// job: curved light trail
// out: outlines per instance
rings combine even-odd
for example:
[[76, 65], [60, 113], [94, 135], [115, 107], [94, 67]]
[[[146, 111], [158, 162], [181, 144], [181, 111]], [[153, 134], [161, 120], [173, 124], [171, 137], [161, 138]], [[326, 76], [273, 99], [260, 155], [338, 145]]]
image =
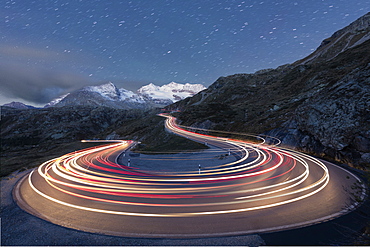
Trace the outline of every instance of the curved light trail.
[[[307, 155], [295, 151], [278, 148], [274, 145], [266, 145], [264, 139], [259, 136], [260, 144], [196, 133], [176, 124], [176, 119], [169, 115], [161, 114], [166, 120], [165, 127], [170, 131], [178, 135], [222, 149], [230, 152], [236, 157], [236, 161], [228, 162], [211, 168], [193, 171], [161, 174], [117, 163], [119, 155], [134, 145], [134, 141], [107, 141], [111, 143], [100, 146], [77, 151], [46, 162], [30, 173], [20, 186], [21, 201], [40, 214], [44, 214], [33, 201], [21, 193], [23, 188], [59, 207], [74, 209], [80, 214], [85, 211], [102, 215], [107, 215], [164, 218], [169, 220], [185, 218], [196, 219], [208, 216], [228, 215], [253, 212], [276, 208], [311, 198], [318, 197], [330, 182], [330, 173], [328, 167], [321, 161]], [[279, 140], [274, 142], [279, 145]]]

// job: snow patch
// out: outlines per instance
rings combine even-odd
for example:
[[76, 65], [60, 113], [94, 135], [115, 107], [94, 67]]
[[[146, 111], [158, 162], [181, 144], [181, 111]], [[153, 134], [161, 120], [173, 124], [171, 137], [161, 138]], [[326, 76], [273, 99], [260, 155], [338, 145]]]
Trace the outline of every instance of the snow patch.
[[110, 100], [115, 100], [119, 99], [120, 95], [120, 93], [118, 89], [112, 82], [108, 82], [108, 83], [96, 86], [88, 86], [83, 88], [83, 91], [87, 91], [96, 92], [103, 96], [104, 97]]
[[70, 94], [71, 93], [66, 93], [68, 94], [65, 94], [53, 100], [45, 105], [44, 108], [51, 107], [57, 104]]
[[203, 90], [207, 88], [200, 84], [189, 84], [191, 83], [182, 84], [174, 82], [170, 83], [162, 86], [157, 86], [152, 83], [149, 84], [140, 88], [138, 91], [139, 94], [144, 95], [154, 100], [168, 100], [174, 102], [176, 102], [185, 98], [190, 97]]

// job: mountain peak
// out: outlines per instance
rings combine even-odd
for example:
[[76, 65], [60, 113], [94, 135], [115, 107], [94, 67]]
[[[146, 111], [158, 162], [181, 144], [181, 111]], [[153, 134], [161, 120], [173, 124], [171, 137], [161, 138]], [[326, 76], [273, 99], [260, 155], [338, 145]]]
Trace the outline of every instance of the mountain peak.
[[111, 82], [110, 81], [108, 82], [100, 85], [94, 86], [88, 86], [83, 88], [82, 91], [87, 91], [96, 92], [100, 94], [110, 100], [117, 100], [120, 96], [120, 92], [118, 88]]
[[304, 64], [313, 63], [319, 61], [328, 61], [334, 58], [341, 53], [349, 49], [359, 45], [370, 39], [370, 33], [369, 35], [370, 27], [370, 12], [361, 17], [356, 20], [349, 25], [337, 31], [330, 37], [322, 41], [321, 45], [311, 54], [305, 58], [296, 62], [296, 64]]
[[31, 109], [35, 108], [34, 106], [23, 104], [25, 103], [19, 102], [14, 102], [13, 100], [13, 102], [2, 105], [5, 106], [18, 109]]
[[174, 86], [181, 85], [180, 83], [177, 83], [173, 81], [168, 84], [166, 85], [170, 86]]
[[151, 99], [155, 101], [155, 103], [164, 105], [173, 103], [185, 98], [190, 97], [201, 91], [205, 89], [204, 85], [198, 84], [192, 84], [188, 83], [184, 84], [173, 82], [161, 86], [157, 86], [152, 83], [148, 85], [141, 87], [138, 91], [138, 93]]

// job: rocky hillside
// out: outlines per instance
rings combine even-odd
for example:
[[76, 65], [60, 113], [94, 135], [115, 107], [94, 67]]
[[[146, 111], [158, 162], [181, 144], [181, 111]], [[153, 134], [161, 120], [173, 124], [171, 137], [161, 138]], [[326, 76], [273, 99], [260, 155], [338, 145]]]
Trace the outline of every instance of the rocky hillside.
[[[81, 139], [91, 139], [99, 137], [99, 134], [111, 128], [117, 128], [125, 122], [142, 117], [144, 112], [136, 110], [124, 110], [102, 107], [70, 107], [56, 108], [34, 109], [16, 109], [2, 106], [1, 109], [1, 120], [0, 124], [1, 134], [1, 176], [5, 175], [22, 167], [29, 167], [33, 165], [38, 165], [47, 160], [71, 151], [84, 147], [79, 145], [70, 147], [73, 149], [63, 148], [56, 153], [55, 150], [69, 143], [80, 142]], [[40, 163], [36, 161], [40, 158]], [[103, 138], [110, 138], [106, 136]]]
[[208, 128], [250, 133], [262, 133], [278, 137], [282, 140], [284, 145], [316, 155], [328, 158], [359, 167], [370, 167], [370, 40], [369, 13], [347, 27], [337, 32], [323, 43], [313, 54], [295, 63], [282, 66], [275, 69], [262, 70], [252, 74], [238, 74], [220, 78], [207, 89], [192, 97], [171, 105], [167, 109], [178, 109], [182, 111], [178, 116], [182, 124]]
[[186, 139], [175, 136], [164, 131], [164, 118], [156, 116], [159, 111], [156, 110], [146, 111], [136, 109], [126, 110], [106, 107], [76, 106], [53, 107], [38, 109], [18, 109], [11, 107], [1, 106], [1, 112], [0, 131], [1, 129], [0, 177], [5, 176], [16, 170], [23, 168], [28, 168], [37, 166], [50, 159], [81, 149], [98, 144], [84, 143], [79, 142], [84, 139], [125, 139], [141, 141], [143, 143], [137, 147], [143, 150], [157, 151], [164, 150], [181, 150], [205, 148], [204, 146]]

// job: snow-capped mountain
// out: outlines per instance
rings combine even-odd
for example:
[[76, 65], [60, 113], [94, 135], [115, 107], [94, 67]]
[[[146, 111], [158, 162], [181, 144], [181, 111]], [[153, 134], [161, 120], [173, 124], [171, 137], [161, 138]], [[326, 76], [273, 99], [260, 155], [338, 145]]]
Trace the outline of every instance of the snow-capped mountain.
[[142, 87], [136, 92], [130, 91], [123, 88], [118, 89], [112, 82], [109, 82], [104, 84], [96, 86], [88, 86], [81, 89], [62, 96], [48, 103], [45, 107], [49, 107], [53, 106], [58, 107], [72, 105], [94, 105], [125, 109], [135, 109], [137, 108], [142, 109], [154, 107], [162, 107], [183, 99], [194, 95], [205, 88], [202, 84], [188, 84], [190, 83], [183, 84], [172, 82], [162, 86], [157, 86], [151, 83], [148, 85]]
[[108, 82], [108, 83], [96, 86], [88, 86], [83, 88], [82, 90], [85, 91], [94, 92], [98, 93], [102, 96], [108, 99], [108, 100], [112, 100], [117, 101], [115, 100], [120, 100], [120, 94], [119, 90], [112, 82]]
[[134, 92], [123, 89], [119, 89], [111, 82], [109, 82], [104, 84], [96, 86], [86, 86], [81, 89], [60, 97], [48, 103], [45, 107], [49, 107], [54, 106], [54, 107], [71, 106], [77, 105], [90, 106], [104, 106], [113, 108], [128, 109], [133, 109], [138, 108], [143, 109], [148, 107], [147, 102], [143, 98], [143, 97], [136, 94]]
[[185, 98], [190, 97], [203, 90], [207, 88], [200, 84], [188, 84], [190, 83], [183, 84], [172, 82], [162, 86], [157, 86], [152, 83], [148, 85], [141, 87], [138, 91], [139, 94], [147, 97], [155, 102], [159, 104], [163, 104], [167, 105], [176, 102]]
[[108, 83], [96, 86], [89, 86], [82, 89], [85, 91], [95, 92], [98, 93], [104, 97], [109, 100], [116, 101], [129, 101], [135, 103], [143, 104], [146, 103], [144, 98], [142, 96], [138, 95], [131, 91], [127, 90], [123, 88], [119, 89], [111, 82], [108, 82]]

